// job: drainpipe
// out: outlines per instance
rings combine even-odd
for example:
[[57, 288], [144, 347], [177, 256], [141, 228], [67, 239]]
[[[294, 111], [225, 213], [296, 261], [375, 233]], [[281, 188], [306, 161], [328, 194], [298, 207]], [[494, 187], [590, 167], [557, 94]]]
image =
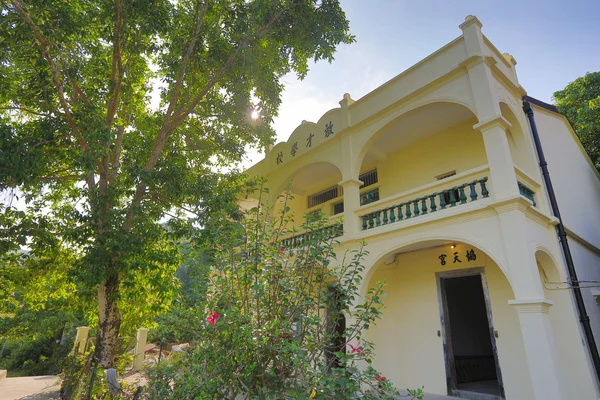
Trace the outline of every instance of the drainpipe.
[[560, 214], [557, 201], [548, 170], [537, 129], [534, 117], [534, 112], [525, 96], [523, 99], [523, 109], [529, 121], [539, 161], [539, 165], [541, 169], [553, 214], [559, 221], [556, 228], [561, 248], [565, 259], [570, 282], [572, 286], [579, 317], [588, 346], [589, 351], [595, 370], [597, 379], [597, 383], [600, 382], [600, 357], [584, 302], [567, 238]]

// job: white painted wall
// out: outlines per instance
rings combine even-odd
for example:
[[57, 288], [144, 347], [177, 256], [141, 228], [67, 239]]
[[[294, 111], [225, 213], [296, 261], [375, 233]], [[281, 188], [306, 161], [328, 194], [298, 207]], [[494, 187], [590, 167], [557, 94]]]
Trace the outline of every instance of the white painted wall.
[[[579, 280], [586, 281], [600, 281], [600, 180], [599, 175], [592, 166], [575, 134], [562, 116], [534, 106], [535, 118], [538, 130], [563, 221], [565, 227], [596, 247], [594, 251], [580, 243], [576, 238], [570, 237], [569, 242], [573, 259]], [[582, 289], [588, 315], [589, 314], [597, 345], [600, 346], [600, 311], [590, 289]], [[595, 285], [592, 283], [584, 283], [583, 286]]]
[[533, 105], [536, 123], [552, 181], [556, 194], [563, 222], [566, 227], [594, 245], [600, 249], [600, 178], [590, 163], [574, 133], [566, 124], [566, 120], [562, 116]]

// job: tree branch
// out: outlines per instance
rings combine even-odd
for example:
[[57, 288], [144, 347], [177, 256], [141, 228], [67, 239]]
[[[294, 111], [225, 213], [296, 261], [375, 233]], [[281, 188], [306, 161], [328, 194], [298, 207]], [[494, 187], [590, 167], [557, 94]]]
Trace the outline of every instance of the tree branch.
[[106, 123], [110, 130], [118, 105], [119, 97], [122, 84], [123, 75], [121, 46], [121, 32], [123, 20], [123, 15], [122, 6], [120, 0], [116, 0], [117, 17], [115, 23], [114, 31], [112, 68], [111, 72], [110, 81], [114, 86], [112, 97], [109, 99], [107, 112]]
[[[17, 110], [26, 112], [35, 115], [45, 117], [53, 116], [50, 114], [41, 113], [39, 112], [26, 107], [18, 106], [10, 106], [8, 107], [0, 107], [0, 110], [11, 110], [15, 111]], [[58, 114], [61, 115], [65, 115], [63, 114]]]
[[35, 181], [38, 182], [57, 181], [74, 180], [79, 181], [77, 180], [82, 180], [82, 176], [74, 174], [73, 175], [53, 176], [45, 176], [36, 178]]
[[165, 115], [165, 121], [169, 119], [171, 116], [175, 107], [183, 81], [188, 63], [200, 35], [200, 31], [204, 17], [207, 11], [209, 3], [209, 0], [205, 0], [202, 11], [196, 21], [194, 32], [183, 58], [178, 75], [167, 111]]
[[267, 24], [253, 34], [247, 36], [230, 56], [226, 62], [218, 72], [212, 77], [201, 91], [190, 103], [186, 108], [183, 104], [174, 114], [176, 115], [170, 121], [168, 126], [170, 132], [176, 129], [195, 108], [198, 104], [214, 86], [233, 64], [238, 55], [249, 45], [253, 38], [258, 39], [262, 38], [270, 29], [273, 25], [289, 7], [288, 5], [277, 12]]
[[63, 109], [64, 115], [72, 129], [75, 137], [84, 152], [89, 152], [95, 160], [98, 167], [102, 169], [102, 165], [92, 152], [83, 135], [72, 115], [62, 87], [62, 80], [60, 74], [56, 65], [50, 54], [50, 44], [46, 38], [43, 35], [28, 13], [23, 8], [18, 0], [10, 0], [11, 3], [33, 31], [41, 50], [42, 54], [50, 68], [57, 93], [60, 103]]
[[[253, 38], [256, 39], [263, 37], [273, 25], [289, 7], [289, 5], [280, 10], [271, 18], [267, 24], [255, 32], [249, 34], [234, 51], [220, 69], [211, 78], [205, 86], [200, 92], [190, 103], [187, 107], [184, 105], [180, 106], [172, 118], [165, 114], [165, 119], [161, 128], [156, 137], [155, 144], [144, 169], [147, 172], [154, 168], [169, 136], [185, 119], [195, 108], [199, 103], [234, 63], [237, 57], [250, 43]], [[124, 221], [123, 228], [126, 232], [132, 229], [135, 210], [140, 204], [146, 192], [147, 186], [143, 180], [136, 185], [136, 189]]]

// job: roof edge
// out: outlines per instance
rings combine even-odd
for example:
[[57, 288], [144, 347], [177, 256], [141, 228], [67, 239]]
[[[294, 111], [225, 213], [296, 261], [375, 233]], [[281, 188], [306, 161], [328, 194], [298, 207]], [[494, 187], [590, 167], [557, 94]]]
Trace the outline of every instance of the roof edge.
[[533, 104], [552, 112], [562, 115], [556, 107], [556, 106], [546, 103], [527, 95], [526, 95], [522, 97], [524, 98], [523, 99]]

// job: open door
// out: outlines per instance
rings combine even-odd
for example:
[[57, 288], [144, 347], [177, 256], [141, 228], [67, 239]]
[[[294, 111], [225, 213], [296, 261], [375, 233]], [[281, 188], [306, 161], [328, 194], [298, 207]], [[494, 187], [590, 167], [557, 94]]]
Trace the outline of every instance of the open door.
[[493, 400], [504, 399], [504, 393], [498, 361], [491, 310], [484, 277], [482, 269], [447, 272], [438, 274], [438, 283], [440, 291], [440, 304], [448, 389], [449, 394], [473, 400]]

